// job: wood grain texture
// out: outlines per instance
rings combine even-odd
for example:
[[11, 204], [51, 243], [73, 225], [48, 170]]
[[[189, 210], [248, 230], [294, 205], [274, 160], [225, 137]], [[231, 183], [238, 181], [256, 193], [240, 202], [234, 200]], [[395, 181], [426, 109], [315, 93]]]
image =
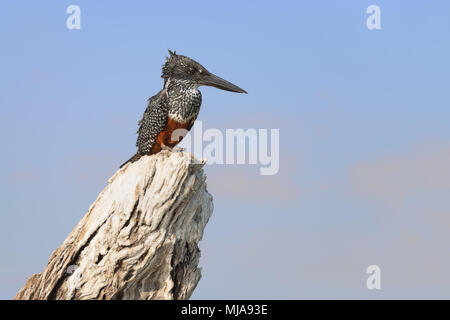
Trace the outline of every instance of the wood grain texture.
[[204, 229], [213, 211], [212, 196], [207, 192], [205, 178], [202, 168], [204, 161], [198, 161], [188, 153], [163, 151], [155, 155], [142, 157], [139, 161], [128, 164], [114, 174], [107, 185], [82, 219], [59, 248], [55, 250], [49, 259], [48, 264], [42, 273], [31, 276], [24, 287], [18, 293], [14, 299], [62, 299], [66, 300], [87, 299], [189, 299], [201, 276], [198, 266], [200, 255], [198, 244], [202, 237]]

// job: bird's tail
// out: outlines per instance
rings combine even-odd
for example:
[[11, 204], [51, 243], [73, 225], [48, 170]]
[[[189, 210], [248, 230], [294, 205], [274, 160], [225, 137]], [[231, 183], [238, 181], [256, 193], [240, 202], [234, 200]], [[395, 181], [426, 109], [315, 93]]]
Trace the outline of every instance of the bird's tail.
[[137, 153], [128, 160], [119, 167], [121, 168], [127, 164], [131, 162], [131, 163], [136, 161], [142, 156], [138, 153]]

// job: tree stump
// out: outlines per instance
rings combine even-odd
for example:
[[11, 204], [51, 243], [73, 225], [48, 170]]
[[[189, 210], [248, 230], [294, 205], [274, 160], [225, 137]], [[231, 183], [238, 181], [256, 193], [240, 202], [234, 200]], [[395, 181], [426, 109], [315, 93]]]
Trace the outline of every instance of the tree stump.
[[201, 276], [201, 271], [198, 267], [200, 255], [198, 244], [202, 237], [204, 229], [213, 211], [212, 197], [208, 192], [202, 167], [206, 161], [197, 161], [190, 153], [163, 151], [155, 155], [143, 157], [136, 162], [127, 164], [110, 178], [107, 185], [82, 219], [59, 248], [54, 251], [42, 273], [32, 275], [14, 299], [56, 299], [67, 300], [90, 299], [189, 299]]

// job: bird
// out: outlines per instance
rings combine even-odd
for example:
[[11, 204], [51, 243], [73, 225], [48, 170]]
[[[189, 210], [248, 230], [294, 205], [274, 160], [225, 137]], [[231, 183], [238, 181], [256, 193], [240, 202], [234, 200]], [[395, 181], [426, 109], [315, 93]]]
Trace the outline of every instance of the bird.
[[164, 81], [163, 89], [155, 95], [148, 99], [148, 104], [141, 119], [138, 124], [137, 139], [136, 143], [137, 153], [119, 167], [121, 168], [128, 163], [138, 161], [142, 156], [155, 154], [163, 150], [174, 150], [175, 146], [180, 142], [193, 125], [199, 113], [202, 101], [201, 91], [197, 89], [201, 86], [211, 86], [228, 91], [247, 94], [247, 92], [239, 87], [215, 75], [209, 71], [199, 63], [189, 57], [178, 54], [174, 51], [168, 50], [169, 54], [162, 68], [162, 77]]

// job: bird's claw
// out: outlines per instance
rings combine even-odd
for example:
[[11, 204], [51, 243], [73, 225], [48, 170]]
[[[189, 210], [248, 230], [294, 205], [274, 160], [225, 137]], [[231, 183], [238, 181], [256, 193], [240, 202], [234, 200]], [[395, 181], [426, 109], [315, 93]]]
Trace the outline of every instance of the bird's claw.
[[161, 146], [162, 150], [167, 150], [171, 152], [181, 152], [185, 151], [185, 148], [177, 147], [176, 146], [171, 148], [172, 147], [170, 147], [163, 145]]
[[182, 152], [186, 150], [185, 148], [181, 147], [173, 147], [172, 150], [172, 152]]

